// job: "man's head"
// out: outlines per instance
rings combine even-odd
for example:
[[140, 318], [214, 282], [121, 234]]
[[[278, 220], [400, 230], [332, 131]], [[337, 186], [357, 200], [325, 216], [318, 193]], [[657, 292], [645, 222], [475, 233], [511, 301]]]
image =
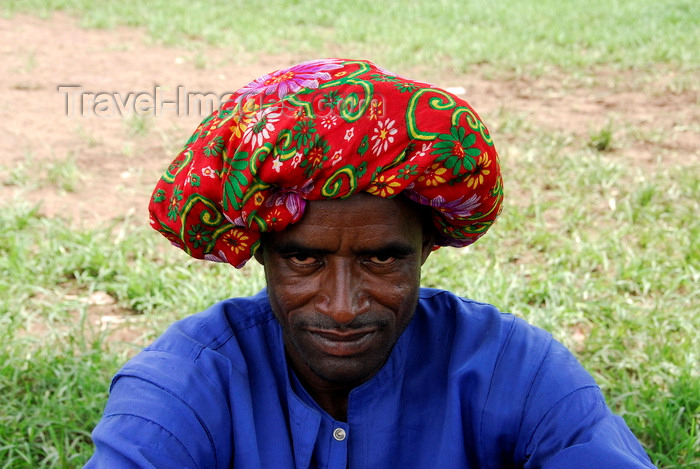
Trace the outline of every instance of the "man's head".
[[293, 366], [304, 382], [355, 386], [370, 378], [385, 362], [398, 338], [412, 318], [418, 297], [421, 266], [433, 248], [432, 230], [426, 230], [419, 206], [403, 197], [388, 199], [359, 193], [346, 200], [310, 201], [301, 221], [280, 232], [266, 234], [255, 256], [264, 266], [271, 306], [282, 327], [286, 350]]
[[502, 185], [497, 154], [486, 127], [466, 101], [437, 87], [395, 75], [363, 60], [326, 59], [307, 62], [266, 75], [243, 87], [201, 124], [156, 186], [150, 206], [152, 226], [193, 257], [224, 262], [240, 267], [259, 249], [261, 234], [285, 231], [303, 218], [307, 205], [314, 201], [345, 199], [364, 192], [383, 198], [403, 196], [430, 209], [436, 246], [468, 246], [485, 233], [501, 211]]
[[153, 227], [192, 256], [241, 266], [253, 256], [264, 265], [271, 307], [282, 327], [287, 355], [300, 378], [314, 389], [349, 389], [367, 380], [382, 367], [414, 313], [418, 296], [421, 266], [435, 246], [467, 246], [482, 236], [500, 214], [502, 185], [497, 154], [487, 130], [468, 103], [440, 88], [394, 75], [364, 60], [327, 59], [307, 62], [263, 76], [237, 91], [224, 105], [201, 124], [157, 185], [149, 208]]

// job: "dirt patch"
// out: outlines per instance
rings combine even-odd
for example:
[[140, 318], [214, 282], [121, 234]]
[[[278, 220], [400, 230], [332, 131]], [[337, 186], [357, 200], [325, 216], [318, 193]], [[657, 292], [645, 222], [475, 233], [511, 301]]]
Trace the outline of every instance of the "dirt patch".
[[[47, 216], [62, 216], [85, 227], [129, 215], [146, 225], [146, 204], [156, 181], [205, 114], [192, 109], [179, 113], [171, 106], [161, 107], [159, 116], [138, 117], [127, 102], [124, 113], [114, 106], [101, 114], [94, 103], [84, 108], [76, 104], [73, 92], [118, 95], [124, 98], [139, 92], [155, 94], [159, 88], [163, 101], [176, 99], [180, 90], [221, 94], [232, 91], [263, 74], [313, 57], [295, 56], [259, 56], [210, 47], [170, 48], [151, 44], [145, 33], [139, 29], [89, 30], [80, 28], [75, 18], [57, 13], [47, 20], [25, 15], [0, 19], [0, 58], [5, 70], [0, 76], [0, 131], [5, 150], [0, 153], [0, 197], [7, 203], [17, 198], [41, 204], [41, 213]], [[600, 68], [580, 77], [553, 72], [536, 79], [502, 75], [494, 78], [491, 70], [476, 68], [467, 75], [445, 73], [431, 77], [401, 69], [396, 72], [435, 82], [465, 96], [484, 118], [504, 149], [519, 143], [499, 139], [499, 129], [520, 120], [521, 126], [584, 139], [609, 125], [618, 146], [614, 157], [627, 158], [635, 164], [653, 166], [661, 160], [666, 164], [697, 165], [700, 161], [700, 117], [695, 74], [661, 68], [639, 72]], [[114, 304], [89, 304], [89, 319], [99, 328], [123, 323], [124, 311]], [[72, 163], [73, 171], [66, 174], [51, 170], [54, 162]], [[123, 339], [128, 340], [137, 332], [126, 332]]]
[[[82, 338], [88, 341], [96, 341], [132, 345], [134, 349], [138, 345], [145, 346], [153, 337], [146, 336], [152, 333], [152, 328], [144, 327], [144, 318], [119, 305], [114, 298], [107, 293], [100, 291], [87, 292], [70, 289], [76, 293], [67, 293], [54, 297], [41, 293], [37, 294], [30, 300], [35, 303], [37, 312], [36, 316], [28, 316], [18, 331], [20, 337], [44, 338], [51, 336], [65, 337], [76, 336], [79, 329]], [[52, 305], [58, 303], [64, 304], [69, 312], [68, 317], [53, 317], [49, 314], [41, 313], [41, 304]]]
[[[74, 101], [76, 92], [118, 93], [125, 99], [131, 93], [161, 91], [162, 100], [174, 100], [179, 90], [221, 93], [233, 90], [264, 73], [295, 63], [308, 57], [272, 57], [247, 55], [215, 48], [185, 50], [151, 45], [144, 32], [138, 29], [88, 30], [79, 27], [76, 18], [56, 13], [48, 20], [22, 15], [0, 21], [0, 55], [6, 71], [0, 77], [0, 118], [6, 151], [0, 153], [0, 165], [6, 172], [14, 170], [14, 178], [0, 186], [1, 199], [21, 198], [42, 203], [42, 212], [48, 216], [61, 215], [90, 224], [134, 213], [144, 213], [153, 184], [204, 115], [191, 110], [179, 114], [172, 108], [164, 107], [158, 115], [138, 119], [128, 105], [125, 112], [108, 111], [97, 117], [94, 106], [81, 109]], [[700, 140], [697, 88], [686, 84], [693, 81], [678, 72], [661, 69], [643, 74], [600, 68], [584, 79], [554, 74], [534, 79], [508, 77], [488, 78], [477, 69], [465, 77], [447, 73], [433, 77], [441, 86], [463, 89], [463, 93], [490, 125], [493, 134], [509, 119], [521, 119], [526, 126], [584, 138], [610, 124], [616, 141], [626, 142], [621, 154], [643, 164], [665, 159], [672, 164], [697, 163]], [[63, 185], [57, 176], [36, 183], [22, 182], [34, 178], [52, 161], [71, 160], [76, 168], [72, 183]]]
[[[6, 151], [0, 154], [0, 166], [10, 169], [25, 165], [24, 171], [17, 171], [9, 186], [6, 179], [0, 189], [3, 200], [18, 197], [42, 203], [42, 212], [48, 216], [61, 215], [88, 223], [100, 222], [135, 211], [143, 213], [153, 185], [202, 118], [203, 114], [178, 115], [175, 109], [166, 109], [156, 118], [151, 111], [139, 120], [128, 102], [123, 113], [116, 106], [96, 116], [96, 105], [79, 106], [77, 98], [78, 92], [95, 94], [95, 100], [117, 92], [126, 100], [130, 93], [152, 93], [159, 86], [163, 100], [175, 100], [178, 87], [188, 91], [215, 92], [233, 91], [263, 73], [296, 62], [292, 57], [254, 61], [249, 57], [234, 56], [222, 50], [207, 51], [205, 63], [200, 61], [201, 53], [148, 45], [146, 35], [140, 30], [121, 28], [109, 31], [81, 29], [74, 18], [56, 13], [49, 21], [21, 15], [11, 19], [0, 19], [0, 55], [6, 71], [0, 77], [2, 96], [0, 119]], [[36, 183], [25, 182], [53, 160], [73, 160], [77, 169], [75, 187], [67, 190], [53, 178]]]

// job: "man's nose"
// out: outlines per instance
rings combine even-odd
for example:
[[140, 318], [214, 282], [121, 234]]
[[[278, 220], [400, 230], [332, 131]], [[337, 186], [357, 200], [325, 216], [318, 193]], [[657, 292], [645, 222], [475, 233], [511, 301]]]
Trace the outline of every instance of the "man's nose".
[[361, 276], [351, 262], [345, 261], [329, 262], [326, 268], [326, 275], [322, 276], [316, 308], [318, 312], [330, 317], [339, 324], [348, 324], [358, 316], [367, 312], [370, 308], [369, 298], [364, 292]]

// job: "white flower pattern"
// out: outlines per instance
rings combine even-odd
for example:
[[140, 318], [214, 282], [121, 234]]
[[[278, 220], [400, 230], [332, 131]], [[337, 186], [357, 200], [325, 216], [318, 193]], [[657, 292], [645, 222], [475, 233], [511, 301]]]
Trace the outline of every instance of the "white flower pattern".
[[216, 172], [211, 166], [207, 166], [202, 169], [202, 176], [208, 177], [211, 178], [215, 178], [217, 177]]
[[394, 135], [398, 133], [398, 129], [394, 128], [395, 120], [389, 119], [377, 122], [377, 127], [374, 128], [374, 133], [371, 138], [373, 144], [372, 151], [375, 155], [379, 155], [387, 150], [389, 146], [394, 140]]
[[270, 133], [274, 131], [275, 127], [275, 123], [279, 120], [281, 113], [279, 112], [272, 112], [272, 109], [265, 109], [267, 110], [257, 113], [248, 125], [243, 135], [243, 142], [247, 144], [250, 143], [253, 148], [257, 148], [270, 139]]

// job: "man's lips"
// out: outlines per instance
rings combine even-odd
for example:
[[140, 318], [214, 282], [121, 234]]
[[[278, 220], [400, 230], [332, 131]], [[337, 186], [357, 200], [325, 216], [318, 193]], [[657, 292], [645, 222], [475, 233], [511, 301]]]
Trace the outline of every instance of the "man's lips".
[[355, 355], [365, 352], [378, 328], [353, 329], [345, 331], [309, 328], [307, 330], [310, 335], [312, 340], [321, 351], [329, 355], [343, 357]]

